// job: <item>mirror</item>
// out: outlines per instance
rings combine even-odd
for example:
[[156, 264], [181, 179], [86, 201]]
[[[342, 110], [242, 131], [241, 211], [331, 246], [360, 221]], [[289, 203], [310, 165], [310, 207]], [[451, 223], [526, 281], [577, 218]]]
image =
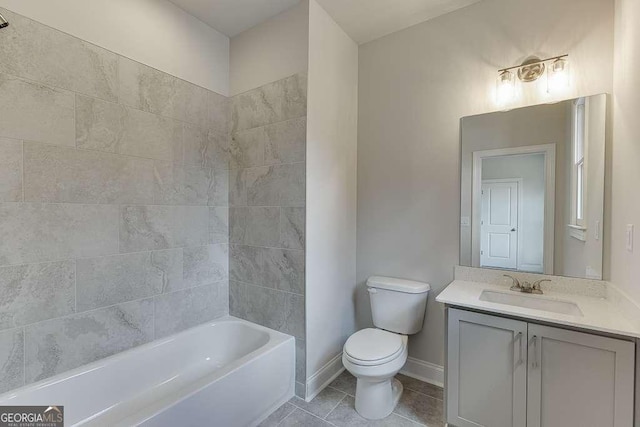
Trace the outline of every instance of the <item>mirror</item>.
[[460, 265], [597, 279], [603, 279], [603, 236], [607, 95], [598, 95], [554, 103], [467, 117], [461, 119], [461, 176]]

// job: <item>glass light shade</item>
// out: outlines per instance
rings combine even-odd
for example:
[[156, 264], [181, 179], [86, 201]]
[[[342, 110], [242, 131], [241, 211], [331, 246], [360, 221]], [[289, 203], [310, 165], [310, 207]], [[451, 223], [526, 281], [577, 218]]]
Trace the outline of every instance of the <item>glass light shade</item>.
[[502, 105], [506, 104], [514, 99], [515, 95], [515, 74], [509, 71], [502, 71], [497, 80], [496, 95], [498, 104]]
[[550, 65], [547, 72], [548, 86], [547, 90], [549, 94], [554, 94], [559, 93], [565, 90], [569, 87], [569, 61], [565, 58], [559, 58]]

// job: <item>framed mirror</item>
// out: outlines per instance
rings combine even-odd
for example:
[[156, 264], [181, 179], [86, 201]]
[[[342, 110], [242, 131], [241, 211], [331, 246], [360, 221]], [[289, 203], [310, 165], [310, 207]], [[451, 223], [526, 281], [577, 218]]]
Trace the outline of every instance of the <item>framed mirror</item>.
[[554, 103], [467, 117], [461, 119], [461, 182], [460, 265], [597, 279], [603, 279], [603, 248], [605, 173], [605, 156], [608, 96], [603, 94]]

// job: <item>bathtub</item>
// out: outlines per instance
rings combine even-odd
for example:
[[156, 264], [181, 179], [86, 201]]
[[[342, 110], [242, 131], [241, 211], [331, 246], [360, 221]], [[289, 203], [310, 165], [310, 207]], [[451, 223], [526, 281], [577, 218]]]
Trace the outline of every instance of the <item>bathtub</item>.
[[64, 405], [65, 425], [100, 426], [209, 426], [240, 427], [256, 425], [270, 413], [294, 395], [295, 345], [293, 337], [232, 317], [226, 317], [106, 358], [25, 387], [0, 395], [0, 405]]

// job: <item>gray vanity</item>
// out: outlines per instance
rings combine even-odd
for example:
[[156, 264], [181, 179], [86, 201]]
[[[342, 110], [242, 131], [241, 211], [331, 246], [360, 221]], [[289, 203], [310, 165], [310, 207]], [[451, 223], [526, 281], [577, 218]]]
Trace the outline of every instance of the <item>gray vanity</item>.
[[445, 418], [450, 427], [634, 427], [637, 341], [640, 336], [640, 309], [615, 286], [605, 281], [608, 277], [605, 213], [607, 123], [607, 95], [596, 96], [465, 118], [461, 121], [461, 186], [460, 263], [455, 272], [455, 280], [436, 298], [446, 309]]

